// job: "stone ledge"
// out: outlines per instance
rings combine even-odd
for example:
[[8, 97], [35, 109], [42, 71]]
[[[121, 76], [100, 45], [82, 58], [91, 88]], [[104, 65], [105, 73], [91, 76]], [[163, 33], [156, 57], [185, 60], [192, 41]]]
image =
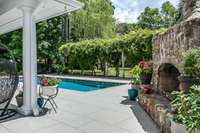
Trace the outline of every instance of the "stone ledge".
[[170, 110], [170, 101], [166, 98], [163, 96], [156, 94], [140, 94], [138, 100], [139, 98], [139, 103], [155, 122], [161, 130], [164, 133], [171, 133], [170, 126], [171, 128], [170, 115], [171, 117]]

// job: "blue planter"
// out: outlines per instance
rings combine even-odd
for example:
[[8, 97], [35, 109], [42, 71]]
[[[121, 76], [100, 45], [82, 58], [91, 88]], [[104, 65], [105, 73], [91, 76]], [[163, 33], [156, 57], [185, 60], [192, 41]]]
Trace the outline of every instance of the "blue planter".
[[138, 90], [134, 89], [129, 89], [128, 92], [128, 99], [131, 100], [135, 101], [138, 95]]
[[41, 109], [44, 102], [44, 99], [42, 98], [38, 98], [37, 101], [38, 106], [39, 106]]

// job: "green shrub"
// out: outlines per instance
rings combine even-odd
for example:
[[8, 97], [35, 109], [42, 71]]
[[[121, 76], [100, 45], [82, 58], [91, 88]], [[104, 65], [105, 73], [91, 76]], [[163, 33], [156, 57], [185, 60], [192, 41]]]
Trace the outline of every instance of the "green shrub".
[[174, 95], [174, 99], [171, 104], [174, 109], [175, 107], [176, 113], [174, 117], [174, 121], [178, 123], [182, 124], [186, 126], [188, 131], [191, 133], [195, 132], [196, 131], [200, 131], [200, 86], [192, 86], [189, 93], [187, 94], [186, 94], [183, 92], [173, 92], [172, 94]]
[[187, 51], [183, 52], [182, 57], [183, 55], [183, 64], [182, 62], [183, 66], [184, 72], [183, 74], [186, 76], [199, 77], [200, 75], [200, 48], [196, 49], [198, 48], [194, 49], [191, 49]]
[[67, 67], [71, 69], [79, 68], [77, 69], [85, 70], [89, 69], [93, 70], [96, 68], [97, 64], [101, 64], [102, 65], [106, 63], [109, 63], [109, 65], [116, 68], [116, 71], [119, 71], [119, 68], [121, 64], [121, 58], [122, 52], [123, 52], [126, 59], [125, 63], [129, 66], [134, 66], [139, 63], [138, 62], [144, 58], [149, 60], [152, 56], [152, 40], [153, 36], [159, 33], [164, 30], [137, 30], [139, 31], [134, 31], [122, 36], [118, 36], [114, 38], [108, 39], [103, 39], [85, 40], [77, 42], [72, 43], [68, 43], [61, 46], [59, 50], [61, 55], [64, 55], [65, 57]]
[[142, 71], [142, 70], [139, 65], [137, 65], [131, 70], [132, 76], [132, 78], [131, 83], [135, 85], [137, 85], [141, 83], [140, 76], [140, 75]]

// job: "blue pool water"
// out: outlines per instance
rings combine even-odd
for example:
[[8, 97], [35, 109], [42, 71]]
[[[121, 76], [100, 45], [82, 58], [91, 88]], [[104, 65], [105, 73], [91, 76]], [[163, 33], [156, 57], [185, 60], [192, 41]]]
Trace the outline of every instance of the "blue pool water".
[[[76, 91], [85, 92], [98, 90], [107, 88], [116, 86], [123, 85], [123, 83], [118, 83], [104, 82], [94, 81], [78, 80], [66, 79], [62, 79], [62, 80], [58, 85], [59, 88], [64, 89], [72, 90]], [[21, 80], [20, 78], [20, 82], [23, 82], [22, 78]], [[39, 86], [40, 82], [38, 79], [38, 84]]]
[[97, 90], [108, 88], [110, 87], [122, 85], [121, 83], [116, 83], [102, 82], [92, 81], [76, 80], [63, 80], [63, 81], [59, 83], [58, 87], [64, 89], [79, 91], [84, 92], [92, 91]]

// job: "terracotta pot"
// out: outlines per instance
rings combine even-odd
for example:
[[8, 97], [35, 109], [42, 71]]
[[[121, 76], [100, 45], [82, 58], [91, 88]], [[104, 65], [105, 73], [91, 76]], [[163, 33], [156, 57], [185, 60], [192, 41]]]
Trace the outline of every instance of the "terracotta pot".
[[189, 88], [194, 85], [200, 85], [200, 79], [195, 77], [184, 76], [180, 76], [179, 78], [180, 84], [180, 90], [181, 90], [187, 93], [189, 92]]
[[152, 91], [151, 86], [150, 84], [148, 85], [142, 85], [140, 86], [142, 90], [143, 95], [144, 94], [148, 94], [151, 93], [151, 89]]
[[141, 84], [146, 84], [144, 85], [149, 84], [151, 83], [152, 75], [153, 74], [141, 74], [140, 76]]

